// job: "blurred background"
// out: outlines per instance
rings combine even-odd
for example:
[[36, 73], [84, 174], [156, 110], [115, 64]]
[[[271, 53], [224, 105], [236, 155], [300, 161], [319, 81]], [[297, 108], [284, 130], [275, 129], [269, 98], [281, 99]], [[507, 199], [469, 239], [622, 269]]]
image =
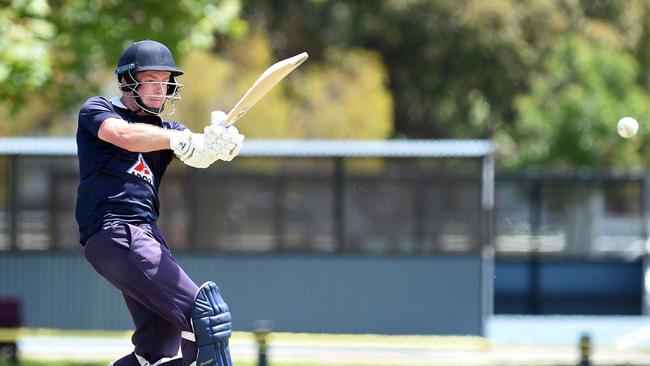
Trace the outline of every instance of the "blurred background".
[[[235, 162], [197, 171], [174, 162], [161, 185], [161, 225], [179, 262], [197, 283], [216, 279], [232, 308], [239, 336], [233, 338], [234, 357], [247, 363], [257, 359], [257, 344], [247, 334], [264, 326], [284, 336], [269, 344], [270, 359], [316, 364], [556, 365], [561, 364], [650, 364], [650, 275], [647, 269], [650, 202], [650, 0], [182, 0], [178, 1], [68, 0], [0, 0], [0, 323], [0, 327], [19, 328], [24, 333], [0, 333], [0, 345], [17, 343], [31, 359], [113, 360], [129, 349], [127, 331], [133, 327], [119, 293], [96, 274], [84, 259], [73, 214], [78, 181], [75, 136], [79, 106], [92, 95], [118, 96], [113, 70], [123, 49], [136, 40], [153, 39], [167, 44], [185, 74], [179, 79], [184, 85], [174, 118], [197, 131], [208, 123], [210, 110], [229, 110], [265, 68], [276, 61], [306, 51], [311, 57], [237, 123], [248, 142]], [[40, 327], [57, 332], [117, 332], [117, 350], [108, 346], [116, 333], [81, 333], [100, 337], [92, 354], [76, 357], [60, 343], [43, 343]], [[638, 135], [626, 140], [616, 134], [616, 122], [627, 115], [641, 122]]]

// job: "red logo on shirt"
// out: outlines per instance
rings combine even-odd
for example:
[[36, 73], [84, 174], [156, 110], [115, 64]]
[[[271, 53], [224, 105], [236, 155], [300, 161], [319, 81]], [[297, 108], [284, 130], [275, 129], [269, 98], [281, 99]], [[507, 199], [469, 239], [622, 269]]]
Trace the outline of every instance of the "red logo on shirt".
[[139, 153], [137, 162], [127, 171], [130, 174], [134, 175], [143, 179], [153, 185], [153, 175], [151, 170], [148, 166], [141, 153], [140, 155]]

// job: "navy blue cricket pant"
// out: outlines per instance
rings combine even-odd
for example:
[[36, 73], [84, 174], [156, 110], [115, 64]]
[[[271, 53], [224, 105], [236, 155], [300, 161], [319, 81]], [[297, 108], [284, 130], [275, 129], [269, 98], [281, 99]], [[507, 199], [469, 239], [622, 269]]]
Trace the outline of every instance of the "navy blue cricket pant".
[[[172, 256], [167, 243], [157, 227], [151, 224], [134, 225], [128, 224], [113, 224], [94, 234], [85, 244], [85, 256], [99, 274], [121, 291], [136, 328], [132, 338], [136, 354], [143, 357], [152, 365], [160, 359], [178, 356], [182, 344], [183, 365], [188, 365], [196, 360], [196, 348], [193, 342], [181, 340], [181, 331], [191, 331], [190, 319], [193, 302], [199, 288], [181, 268]], [[136, 358], [132, 353], [115, 362], [114, 366], [140, 366]]]

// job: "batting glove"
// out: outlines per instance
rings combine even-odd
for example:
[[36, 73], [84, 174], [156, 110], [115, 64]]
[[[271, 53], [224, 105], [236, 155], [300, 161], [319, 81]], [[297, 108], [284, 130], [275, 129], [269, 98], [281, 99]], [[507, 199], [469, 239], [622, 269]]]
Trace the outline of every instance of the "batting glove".
[[218, 160], [230, 161], [237, 156], [242, 146], [245, 138], [243, 134], [240, 133], [234, 125], [224, 127], [222, 123], [226, 116], [225, 112], [217, 111], [211, 112], [211, 124], [204, 129], [205, 143], [216, 155]]
[[178, 134], [174, 134], [170, 140], [170, 147], [181, 161], [190, 166], [197, 168], [206, 168], [217, 160], [217, 156], [212, 149], [206, 148], [204, 135], [190, 132], [189, 130], [185, 130]]

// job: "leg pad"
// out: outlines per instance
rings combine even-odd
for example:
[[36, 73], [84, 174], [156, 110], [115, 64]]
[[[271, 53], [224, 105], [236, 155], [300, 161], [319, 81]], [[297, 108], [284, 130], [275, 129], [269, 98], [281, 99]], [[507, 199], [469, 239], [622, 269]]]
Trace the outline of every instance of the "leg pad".
[[191, 319], [198, 350], [197, 355], [197, 366], [231, 366], [232, 364], [229, 348], [229, 339], [232, 333], [231, 316], [227, 305], [221, 295], [218, 287], [215, 283], [210, 281], [202, 285], [199, 289], [194, 302]]

